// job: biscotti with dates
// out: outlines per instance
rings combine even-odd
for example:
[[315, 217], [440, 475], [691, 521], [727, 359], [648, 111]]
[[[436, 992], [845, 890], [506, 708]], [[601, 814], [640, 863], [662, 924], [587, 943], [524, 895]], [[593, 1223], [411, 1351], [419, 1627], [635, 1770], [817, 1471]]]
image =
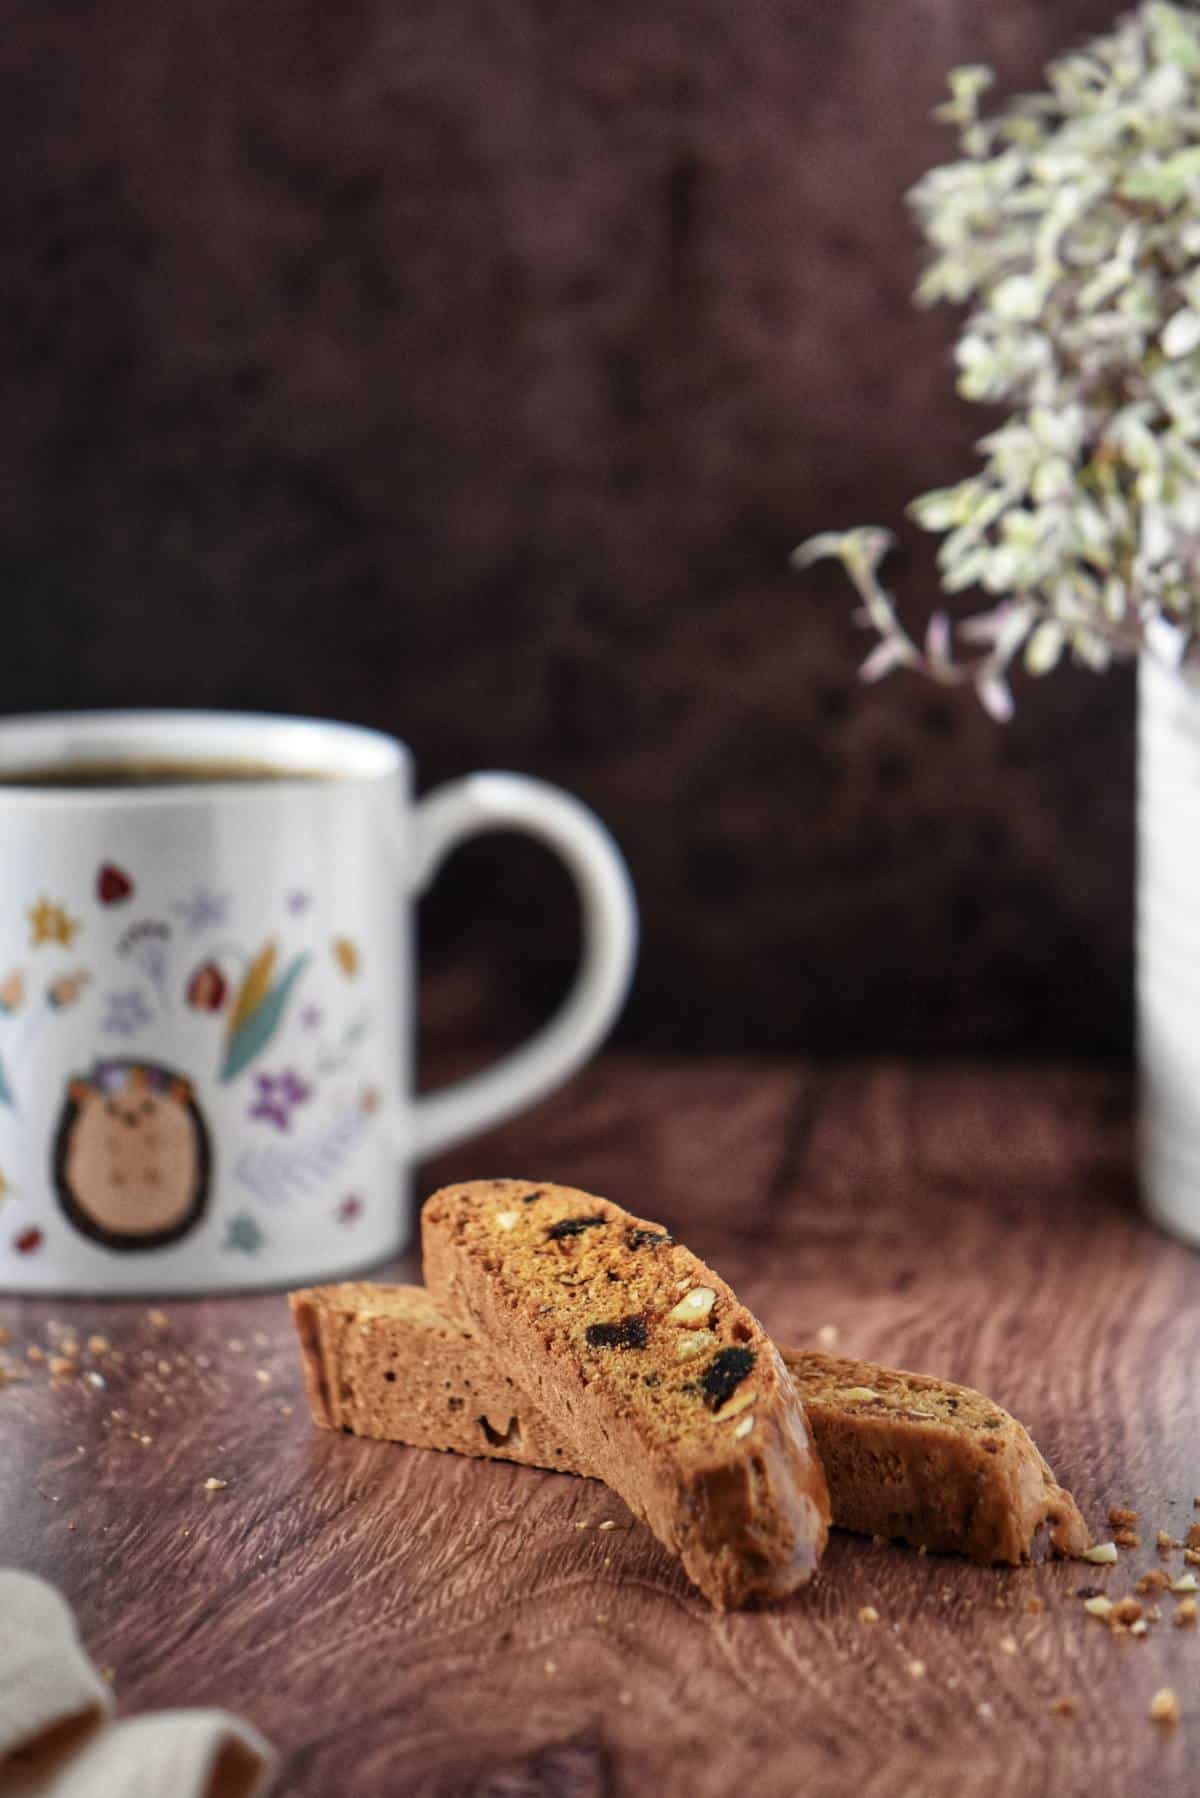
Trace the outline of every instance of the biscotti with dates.
[[902, 1540], [926, 1550], [961, 1553], [978, 1562], [1017, 1564], [1030, 1560], [1037, 1532], [1046, 1524], [1052, 1550], [1065, 1558], [1084, 1554], [1091, 1536], [1072, 1495], [1060, 1486], [1024, 1426], [982, 1393], [929, 1376], [814, 1352], [783, 1354], [805, 1404], [830, 1487], [834, 1520], [842, 1528]]
[[604, 1480], [679, 1558], [692, 1581], [720, 1610], [785, 1597], [812, 1576], [825, 1543], [829, 1519], [828, 1491], [799, 1398], [770, 1339], [725, 1283], [659, 1225], [579, 1190], [528, 1181], [504, 1180], [449, 1186], [428, 1199], [421, 1217], [426, 1282], [438, 1306], [484, 1339], [494, 1360], [508, 1371], [577, 1458]]
[[[981, 1393], [939, 1379], [821, 1353], [783, 1348], [779, 1351], [804, 1405], [827, 1480], [835, 1526], [935, 1551], [961, 1553], [982, 1564], [1028, 1562], [1044, 1525], [1054, 1552], [1067, 1557], [1087, 1551], [1090, 1535], [1071, 1494], [1062, 1488], [1022, 1425]], [[291, 1294], [314, 1422], [385, 1440], [585, 1474], [593, 1472], [492, 1358], [482, 1338], [442, 1315], [424, 1288], [345, 1283]]]
[[474, 1335], [441, 1312], [426, 1289], [413, 1286], [345, 1282], [288, 1294], [300, 1346], [305, 1387], [313, 1420], [323, 1427], [363, 1436], [573, 1472], [583, 1471], [560, 1437], [497, 1367]]

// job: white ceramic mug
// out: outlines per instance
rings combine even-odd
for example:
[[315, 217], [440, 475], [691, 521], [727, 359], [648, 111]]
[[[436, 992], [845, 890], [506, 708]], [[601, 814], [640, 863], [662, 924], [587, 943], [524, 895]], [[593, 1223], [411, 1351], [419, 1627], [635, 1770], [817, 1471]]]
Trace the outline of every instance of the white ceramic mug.
[[[0, 1288], [12, 1291], [161, 1294], [281, 1285], [336, 1278], [397, 1253], [410, 1235], [409, 1179], [414, 1162], [529, 1105], [577, 1068], [605, 1034], [627, 991], [636, 945], [636, 912], [627, 870], [606, 830], [580, 802], [541, 782], [508, 773], [473, 774], [413, 803], [411, 755], [401, 743], [371, 730], [319, 721], [219, 713], [131, 712], [55, 715], [0, 721]], [[445, 855], [464, 838], [487, 829], [521, 829], [555, 848], [576, 878], [584, 913], [583, 965], [559, 1015], [529, 1042], [485, 1072], [428, 1097], [412, 1095], [412, 906]]]

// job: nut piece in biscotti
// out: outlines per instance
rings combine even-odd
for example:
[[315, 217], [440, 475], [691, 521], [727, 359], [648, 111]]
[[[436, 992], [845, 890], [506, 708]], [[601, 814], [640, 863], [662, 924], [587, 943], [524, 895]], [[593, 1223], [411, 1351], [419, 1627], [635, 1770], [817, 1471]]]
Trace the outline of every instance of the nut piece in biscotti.
[[829, 1482], [834, 1521], [843, 1528], [900, 1539], [929, 1550], [960, 1552], [979, 1562], [1017, 1564], [1030, 1559], [1035, 1535], [1047, 1523], [1051, 1548], [1062, 1556], [1078, 1556], [1088, 1548], [1091, 1537], [1072, 1495], [1058, 1485], [1051, 1470], [1022, 1425], [981, 1393], [934, 1378], [813, 1352], [786, 1351], [783, 1355], [804, 1402]]
[[[1028, 1561], [1040, 1527], [1049, 1524], [1051, 1548], [1065, 1556], [1084, 1553], [1090, 1535], [1070, 1494], [1060, 1487], [1023, 1427], [983, 1395], [938, 1379], [817, 1353], [783, 1348], [781, 1355], [800, 1394], [828, 1480], [834, 1525], [938, 1551], [962, 1553], [982, 1563]], [[291, 1294], [313, 1418], [323, 1426], [393, 1441], [581, 1473], [593, 1472], [499, 1366], [480, 1337], [445, 1318], [423, 1288], [345, 1283]]]
[[292, 1292], [289, 1301], [300, 1344], [305, 1385], [313, 1420], [323, 1427], [367, 1437], [575, 1472], [583, 1471], [562, 1440], [483, 1350], [474, 1335], [439, 1311], [425, 1288], [345, 1282]]
[[829, 1518], [827, 1489], [799, 1398], [769, 1338], [727, 1286], [662, 1228], [579, 1190], [509, 1179], [443, 1188], [424, 1205], [422, 1222], [426, 1280], [437, 1303], [466, 1328], [476, 1331], [574, 1453], [613, 1489], [679, 1559], [694, 1582], [718, 1609], [785, 1597], [812, 1575], [824, 1545]]

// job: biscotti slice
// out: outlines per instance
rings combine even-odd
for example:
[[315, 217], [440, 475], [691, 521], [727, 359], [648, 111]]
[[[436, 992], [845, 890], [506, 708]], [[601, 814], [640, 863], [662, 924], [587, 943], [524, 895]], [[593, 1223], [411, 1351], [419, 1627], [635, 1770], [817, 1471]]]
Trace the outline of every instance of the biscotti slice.
[[981, 1393], [935, 1378], [814, 1352], [784, 1351], [784, 1358], [804, 1402], [829, 1484], [835, 1524], [847, 1529], [902, 1540], [929, 1550], [961, 1553], [979, 1562], [1019, 1564], [1030, 1559], [1038, 1529], [1048, 1524], [1050, 1546], [1061, 1556], [1083, 1555], [1091, 1537], [1072, 1495], [1061, 1487], [1022, 1424]]
[[[982, 1395], [949, 1382], [825, 1354], [783, 1348], [780, 1352], [801, 1397], [827, 1477], [835, 1526], [939, 1551], [961, 1553], [983, 1563], [1028, 1561], [1041, 1526], [1050, 1525], [1050, 1546], [1064, 1557], [1084, 1553], [1091, 1538], [1073, 1498], [1057, 1482], [1022, 1425]], [[346, 1282], [290, 1295], [301, 1344], [305, 1381], [315, 1423], [369, 1437], [585, 1474], [593, 1472], [498, 1366], [479, 1337], [445, 1317], [422, 1288]]]
[[493, 1362], [472, 1332], [449, 1319], [422, 1287], [345, 1282], [288, 1294], [300, 1345], [305, 1386], [313, 1421], [324, 1427], [363, 1436], [573, 1472], [583, 1471], [561, 1438]]
[[426, 1280], [439, 1307], [484, 1338], [495, 1361], [510, 1372], [566, 1444], [648, 1524], [714, 1606], [724, 1609], [788, 1595], [812, 1575], [825, 1542], [829, 1518], [828, 1493], [799, 1398], [770, 1339], [722, 1280], [658, 1225], [575, 1189], [508, 1179], [447, 1187], [426, 1202], [422, 1222]]

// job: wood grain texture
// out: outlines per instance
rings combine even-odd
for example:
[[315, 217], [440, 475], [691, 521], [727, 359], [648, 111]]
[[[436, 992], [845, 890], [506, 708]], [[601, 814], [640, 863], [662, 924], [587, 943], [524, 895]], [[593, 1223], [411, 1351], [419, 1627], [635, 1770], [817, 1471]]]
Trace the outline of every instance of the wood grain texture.
[[[125, 1358], [97, 1357], [103, 1389], [75, 1376], [52, 1384], [43, 1364], [0, 1392], [0, 1558], [52, 1577], [73, 1601], [93, 1657], [113, 1670], [122, 1710], [191, 1702], [229, 1705], [253, 1719], [282, 1750], [281, 1795], [610, 1798], [650, 1792], [719, 1798], [749, 1786], [757, 1798], [983, 1798], [1191, 1792], [1200, 1737], [1200, 1632], [1171, 1628], [1172, 1598], [1146, 1640], [1118, 1639], [1082, 1611], [1082, 1586], [1123, 1594], [1153, 1564], [1155, 1528], [1185, 1533], [1200, 1479], [1189, 1391], [1200, 1283], [1196, 1257], [1152, 1232], [1134, 1208], [1130, 1085], [1122, 1074], [649, 1062], [613, 1057], [535, 1113], [427, 1169], [425, 1186], [490, 1172], [572, 1181], [660, 1217], [725, 1274], [776, 1335], [803, 1345], [832, 1323], [842, 1351], [932, 1370], [985, 1388], [1026, 1422], [1100, 1534], [1111, 1503], [1135, 1505], [1146, 1542], [1112, 1570], [1055, 1563], [1007, 1574], [836, 1535], [816, 1584], [777, 1611], [721, 1618], [711, 1613], [652, 1539], [598, 1484], [318, 1433], [308, 1423], [284, 1298], [169, 1302], [161, 1328], [140, 1304], [4, 1302], [0, 1314], [16, 1345], [47, 1341], [48, 1322], [108, 1336]], [[1166, 1683], [1178, 1691], [1184, 1718], [1173, 1732], [1149, 1722], [1150, 1695]], [[1064, 1696], [1079, 1706], [1074, 1718], [1050, 1714]]]

